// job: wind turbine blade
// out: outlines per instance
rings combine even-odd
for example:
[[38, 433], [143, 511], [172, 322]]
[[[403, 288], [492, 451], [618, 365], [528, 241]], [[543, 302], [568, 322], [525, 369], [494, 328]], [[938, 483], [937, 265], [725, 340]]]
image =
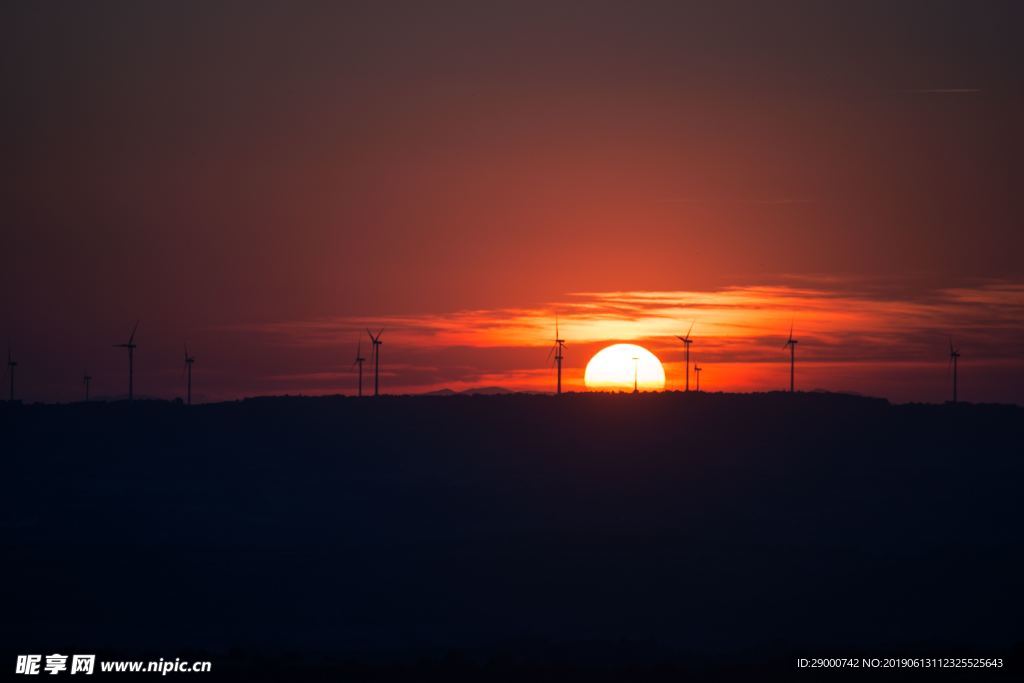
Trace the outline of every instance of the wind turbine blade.
[[689, 339], [693, 328], [695, 324], [695, 318], [691, 323], [691, 325], [686, 335], [686, 339]]
[[132, 331], [128, 341], [129, 344], [133, 343], [134, 336], [136, 332], [139, 323], [138, 319], [132, 329]]
[[557, 344], [552, 346], [549, 350], [549, 355], [548, 353], [547, 361], [550, 361], [553, 354], [557, 345]]
[[374, 338], [373, 334], [369, 328], [366, 328], [367, 333], [371, 340], [374, 340]]

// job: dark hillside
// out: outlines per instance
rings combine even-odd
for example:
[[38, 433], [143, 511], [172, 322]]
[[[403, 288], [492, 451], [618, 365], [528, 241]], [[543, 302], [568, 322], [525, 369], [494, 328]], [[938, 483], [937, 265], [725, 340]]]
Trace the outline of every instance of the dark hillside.
[[270, 398], [192, 407], [156, 402], [3, 407], [5, 493], [0, 501], [5, 557], [0, 638], [10, 652], [103, 651], [124, 658], [137, 651], [169, 658], [198, 650], [249, 678], [269, 677], [283, 657], [320, 672], [389, 678], [434, 673], [448, 677], [597, 677], [627, 670], [633, 678], [677, 675], [678, 668], [772, 666], [791, 673], [795, 656], [1007, 654], [1024, 642], [1024, 409], [997, 405], [890, 405], [885, 401], [833, 394], [695, 395], [696, 394], [338, 398]]

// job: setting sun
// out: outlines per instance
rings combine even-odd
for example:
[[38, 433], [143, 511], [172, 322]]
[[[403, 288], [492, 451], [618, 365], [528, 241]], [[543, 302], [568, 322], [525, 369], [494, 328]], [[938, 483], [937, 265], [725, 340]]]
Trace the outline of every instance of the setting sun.
[[591, 358], [585, 370], [584, 382], [588, 389], [611, 391], [632, 391], [635, 385], [639, 390], [662, 390], [665, 386], [665, 374], [661, 361], [652, 353], [643, 347], [632, 344], [616, 344], [602, 349]]

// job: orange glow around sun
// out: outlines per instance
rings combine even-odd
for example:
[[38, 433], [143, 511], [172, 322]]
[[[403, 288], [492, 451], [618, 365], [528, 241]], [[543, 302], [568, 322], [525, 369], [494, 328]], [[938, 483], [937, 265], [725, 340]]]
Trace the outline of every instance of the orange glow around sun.
[[[949, 391], [948, 346], [950, 337], [979, 356], [964, 387], [1008, 402], [1018, 401], [1024, 366], [1013, 344], [1024, 337], [1024, 284], [993, 283], [967, 288], [929, 291], [905, 298], [873, 295], [871, 288], [847, 290], [804, 281], [798, 286], [746, 286], [707, 291], [642, 291], [578, 292], [534, 307], [477, 309], [450, 312], [327, 318], [252, 324], [231, 328], [249, 343], [266, 343], [268, 358], [285, 351], [294, 354], [299, 371], [268, 375], [248, 391], [255, 393], [354, 393], [356, 375], [349, 358], [360, 342], [366, 355], [366, 327], [385, 327], [385, 359], [379, 373], [388, 393], [419, 393], [443, 389], [459, 391], [481, 387], [540, 392], [554, 391], [558, 377], [551, 356], [556, 311], [560, 322], [558, 336], [567, 341], [562, 371], [563, 391], [632, 391], [633, 352], [625, 352], [598, 376], [588, 363], [613, 340], [637, 345], [637, 383], [642, 390], [683, 390], [686, 385], [686, 349], [678, 339], [694, 323], [689, 371], [691, 390], [696, 383], [694, 364], [702, 366], [701, 390], [713, 392], [777, 391], [789, 388], [789, 353], [783, 347], [791, 326], [800, 342], [796, 358], [796, 389], [850, 391], [898, 400], [944, 400]], [[647, 353], [658, 367], [653, 378], [647, 374]], [[347, 362], [338, 363], [339, 348], [348, 349]]]
[[584, 382], [587, 389], [605, 391], [632, 391], [635, 387], [645, 391], [665, 389], [665, 374], [661, 361], [652, 353], [641, 346], [632, 344], [615, 344], [602, 349], [591, 358], [585, 370]]

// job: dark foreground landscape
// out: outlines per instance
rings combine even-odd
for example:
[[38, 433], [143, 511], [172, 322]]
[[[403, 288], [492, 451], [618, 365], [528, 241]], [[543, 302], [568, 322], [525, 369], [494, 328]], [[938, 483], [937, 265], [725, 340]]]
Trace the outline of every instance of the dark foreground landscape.
[[[191, 407], [159, 402], [2, 407], [4, 492], [0, 500], [4, 561], [0, 617], [5, 669], [17, 653], [94, 652], [109, 659], [210, 659], [215, 674], [190, 676], [198, 681], [231, 676], [245, 680], [683, 680], [687, 674], [756, 680], [767, 675], [813, 681], [840, 674], [796, 669], [797, 657], [1002, 657], [1007, 677], [1019, 675], [1024, 658], [1024, 408], [992, 405], [894, 406], [880, 400], [829, 394], [700, 395], [695, 394], [380, 398], [275, 398]], [[939, 679], [976, 680], [977, 672], [934, 672]], [[863, 670], [846, 673], [867, 681], [880, 676]]]

